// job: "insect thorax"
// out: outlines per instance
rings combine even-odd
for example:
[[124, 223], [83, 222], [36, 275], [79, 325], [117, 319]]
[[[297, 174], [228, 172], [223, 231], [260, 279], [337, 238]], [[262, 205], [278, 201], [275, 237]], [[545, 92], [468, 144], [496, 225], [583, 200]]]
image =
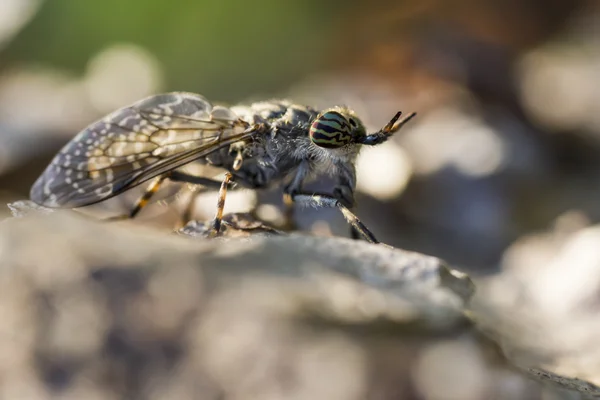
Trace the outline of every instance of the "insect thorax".
[[[334, 162], [346, 162], [353, 163], [358, 150], [357, 146], [349, 146], [337, 149], [326, 149], [318, 147], [311, 142], [309, 135], [310, 126], [320, 112], [308, 106], [294, 104], [284, 100], [259, 102], [251, 104], [231, 107], [232, 111], [249, 124], [263, 124], [264, 129], [251, 139], [241, 143], [236, 143], [206, 157], [205, 161], [213, 165], [224, 168], [232, 172], [238, 182], [246, 186], [257, 188], [276, 183], [298, 168], [301, 162], [305, 160], [310, 163], [311, 169], [313, 174], [329, 173]], [[242, 153], [243, 161], [240, 170], [234, 170], [233, 166], [238, 152]]]
[[209, 163], [232, 170], [234, 162], [238, 152], [242, 152], [243, 160], [242, 169], [256, 168], [255, 163], [263, 167], [268, 164], [277, 165], [279, 169], [285, 169], [285, 160], [291, 161], [296, 158], [292, 155], [297, 149], [306, 147], [307, 141], [307, 134], [310, 123], [317, 115], [317, 111], [309, 107], [295, 105], [284, 100], [280, 101], [259, 102], [248, 105], [231, 106], [231, 110], [243, 120], [250, 124], [261, 124], [263, 129], [247, 141], [236, 143], [210, 155], [206, 159]]

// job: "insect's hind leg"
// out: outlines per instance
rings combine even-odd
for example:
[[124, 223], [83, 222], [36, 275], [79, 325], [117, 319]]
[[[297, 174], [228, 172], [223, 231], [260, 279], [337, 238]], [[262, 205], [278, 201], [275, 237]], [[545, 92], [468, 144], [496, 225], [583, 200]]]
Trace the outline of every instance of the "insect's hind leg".
[[212, 225], [211, 229], [208, 236], [213, 237], [217, 236], [220, 232], [224, 209], [226, 196], [229, 183], [233, 180], [233, 175], [228, 172], [225, 177], [221, 184], [218, 196], [217, 207], [216, 213]]
[[301, 193], [299, 194], [294, 194], [292, 198], [294, 202], [310, 206], [326, 208], [331, 208], [335, 207], [339, 209], [346, 220], [357, 233], [370, 243], [380, 243], [370, 231], [359, 219], [355, 214], [346, 207], [336, 198], [330, 195], [314, 194], [307, 194]]
[[149, 185], [144, 193], [139, 197], [134, 206], [128, 214], [111, 217], [104, 219], [106, 221], [116, 221], [120, 220], [131, 219], [135, 217], [149, 202], [153, 195], [157, 192], [164, 181], [169, 175], [162, 175], [157, 178]]
[[[175, 182], [182, 182], [197, 185], [201, 185], [209, 189], [220, 189], [223, 182], [212, 179], [193, 175], [180, 171], [172, 171], [169, 175], [169, 179]], [[191, 219], [193, 214], [196, 197], [196, 193], [192, 193], [190, 198], [178, 222], [178, 227], [184, 227]]]
[[[129, 213], [127, 214], [107, 218], [105, 221], [116, 221], [128, 219], [131, 219], [137, 216], [141, 210], [147, 206], [154, 195], [160, 188], [166, 179], [176, 182], [183, 182], [202, 185], [206, 187], [217, 188], [221, 187], [221, 182], [207, 178], [199, 177], [176, 171], [172, 171], [172, 172], [162, 175], [157, 178], [147, 187], [145, 192], [140, 196]], [[187, 223], [191, 214], [193, 205], [193, 198], [187, 206], [182, 218], [185, 223]]]

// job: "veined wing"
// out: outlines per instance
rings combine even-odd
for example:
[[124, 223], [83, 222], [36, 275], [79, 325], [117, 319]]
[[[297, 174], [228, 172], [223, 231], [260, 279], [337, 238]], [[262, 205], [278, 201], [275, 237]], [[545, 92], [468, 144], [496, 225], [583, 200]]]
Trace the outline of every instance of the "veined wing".
[[247, 139], [255, 133], [250, 126], [229, 109], [224, 107], [214, 106], [202, 96], [193, 93], [175, 92], [150, 97], [118, 110], [84, 129], [61, 150], [34, 184], [30, 193], [31, 200], [41, 205], [58, 208], [74, 208], [89, 205], [107, 199], [157, 176], [163, 174], [238, 141]]

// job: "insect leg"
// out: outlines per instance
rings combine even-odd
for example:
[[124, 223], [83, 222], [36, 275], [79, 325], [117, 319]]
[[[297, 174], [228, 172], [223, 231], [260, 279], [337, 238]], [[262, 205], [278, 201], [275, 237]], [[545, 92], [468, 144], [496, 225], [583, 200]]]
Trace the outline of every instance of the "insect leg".
[[350, 225], [350, 234], [351, 238], [357, 240], [361, 238], [361, 233], [352, 225]]
[[292, 196], [293, 200], [298, 203], [304, 204], [309, 206], [327, 208], [331, 208], [335, 207], [339, 209], [346, 220], [366, 241], [373, 243], [380, 243], [366, 226], [362, 223], [356, 215], [346, 207], [337, 199], [333, 196], [317, 194], [308, 194], [300, 193]]
[[149, 202], [152, 197], [158, 190], [164, 181], [168, 176], [166, 175], [162, 175], [157, 178], [148, 186], [146, 190], [143, 194], [136, 202], [129, 214], [106, 218], [105, 221], [114, 221], [118, 220], [131, 219], [135, 217]]
[[310, 172], [310, 164], [306, 161], [302, 161], [298, 167], [292, 180], [284, 189], [283, 201], [285, 210], [284, 215], [285, 220], [284, 224], [284, 228], [288, 230], [292, 230], [296, 228], [296, 225], [294, 215], [294, 202], [293, 198], [294, 194], [302, 192], [302, 184], [303, 182]]
[[129, 218], [133, 218], [147, 205], [151, 198], [158, 190], [166, 178], [167, 176], [164, 175], [159, 177], [149, 185], [144, 194], [139, 198], [134, 207], [129, 214]]
[[[201, 185], [208, 189], [221, 189], [222, 183], [221, 181], [189, 174], [181, 171], [172, 171], [169, 176], [169, 179], [176, 182], [183, 182], [197, 185]], [[179, 226], [184, 226], [191, 220], [196, 196], [196, 193], [192, 193], [191, 197], [183, 213], [179, 222]]]
[[[336, 174], [338, 181], [338, 183], [333, 192], [334, 197], [340, 200], [340, 202], [348, 208], [354, 214], [355, 205], [354, 192], [356, 185], [356, 172], [354, 166], [341, 162], [335, 163], [337, 170]], [[361, 233], [352, 224], [349, 228], [351, 238], [356, 239], [361, 239]]]
[[169, 179], [176, 182], [182, 182], [199, 185], [216, 189], [220, 188], [221, 184], [220, 181], [209, 178], [202, 177], [189, 174], [179, 171], [172, 171], [168, 176]]
[[228, 185], [233, 179], [233, 175], [230, 173], [226, 173], [225, 177], [221, 185], [219, 192], [216, 212], [212, 227], [208, 237], [214, 237], [218, 235], [220, 231], [224, 208]]

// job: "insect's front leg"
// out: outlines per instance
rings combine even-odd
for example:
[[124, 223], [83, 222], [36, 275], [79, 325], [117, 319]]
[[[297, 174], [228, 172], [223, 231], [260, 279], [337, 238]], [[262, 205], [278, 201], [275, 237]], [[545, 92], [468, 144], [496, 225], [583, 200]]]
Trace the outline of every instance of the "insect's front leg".
[[[335, 198], [339, 200], [343, 205], [351, 211], [354, 212], [355, 206], [354, 190], [352, 185], [348, 182], [345, 182], [334, 188], [333, 194]], [[350, 224], [350, 236], [354, 239], [360, 239], [360, 232], [357, 231], [354, 225]]]
[[284, 229], [288, 230], [292, 230], [296, 228], [294, 216], [294, 205], [293, 196], [302, 191], [302, 184], [310, 172], [310, 164], [304, 159], [296, 170], [292, 180], [284, 188], [284, 194], [283, 199], [285, 208], [284, 223]]
[[356, 173], [353, 165], [348, 163], [343, 163], [342, 162], [334, 164], [334, 170], [330, 172], [337, 181], [333, 191], [333, 195], [344, 204], [347, 208], [352, 209], [355, 205], [354, 193], [356, 185]]
[[351, 210], [354, 206], [355, 202], [354, 197], [354, 192], [356, 184], [356, 174], [353, 165], [346, 163], [335, 164], [329, 172], [337, 181], [332, 194], [323, 194], [307, 193], [302, 191], [302, 183], [310, 172], [310, 164], [307, 161], [298, 168], [297, 173], [289, 185], [284, 189], [291, 203], [299, 203], [312, 206], [330, 208], [335, 207], [339, 209], [351, 227], [351, 234], [354, 239], [362, 238], [372, 243], [380, 243], [366, 226], [357, 217]]
[[359, 236], [371, 243], [380, 243], [371, 232], [359, 219], [355, 214], [342, 204], [340, 200], [330, 195], [322, 194], [297, 193], [291, 197], [294, 202], [316, 207], [331, 208], [335, 207], [340, 210], [347, 221], [356, 231]]
[[[356, 183], [356, 173], [354, 167], [346, 164], [336, 164], [336, 175], [338, 179], [338, 182], [333, 192], [334, 197], [338, 199], [343, 205], [351, 211], [354, 212], [355, 204], [355, 199], [354, 195]], [[362, 235], [360, 231], [356, 229], [355, 224], [350, 224], [350, 236], [354, 239], [360, 239]]]
[[[334, 197], [338, 199], [343, 205], [353, 212], [355, 211], [355, 204], [354, 191], [352, 187], [348, 185], [342, 185], [334, 188]], [[361, 233], [357, 230], [353, 224], [350, 224], [350, 235], [352, 239], [361, 239]]]

